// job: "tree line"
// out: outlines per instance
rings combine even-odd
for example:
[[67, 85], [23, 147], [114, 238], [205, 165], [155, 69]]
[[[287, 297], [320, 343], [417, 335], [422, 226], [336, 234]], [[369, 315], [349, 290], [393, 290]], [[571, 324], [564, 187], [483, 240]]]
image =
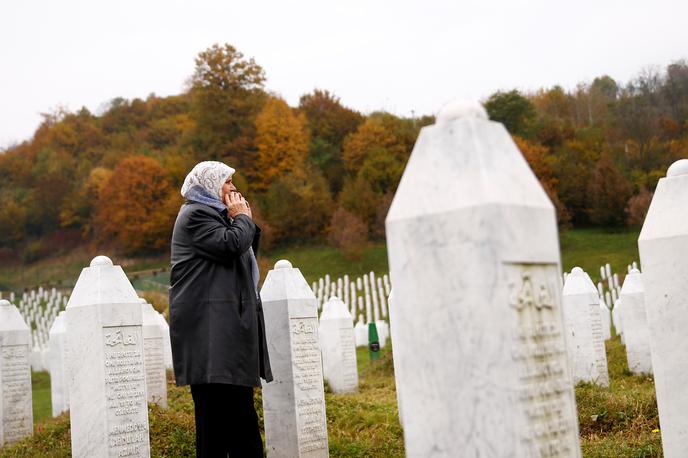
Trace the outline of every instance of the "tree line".
[[[200, 160], [220, 160], [237, 169], [234, 182], [251, 203], [254, 216], [264, 230], [266, 246], [304, 241], [327, 241], [338, 246], [347, 257], [356, 258], [369, 240], [384, 239], [384, 217], [421, 127], [435, 122], [432, 116], [405, 118], [379, 111], [365, 115], [344, 105], [333, 93], [317, 89], [301, 97], [296, 108], [265, 88], [265, 73], [261, 66], [230, 45], [214, 45], [198, 54], [188, 89], [180, 95], [130, 100], [115, 98], [100, 115], [83, 108], [75, 112], [60, 110], [47, 114], [31, 139], [7, 149], [0, 156], [0, 257], [28, 261], [51, 254], [56, 250], [89, 242], [130, 255], [167, 251], [173, 224], [182, 199], [179, 189], [187, 172]], [[672, 161], [688, 156], [688, 63], [679, 60], [662, 70], [646, 69], [624, 85], [605, 75], [567, 91], [558, 86], [526, 94], [516, 90], [495, 92], [484, 103], [491, 119], [504, 123], [555, 204], [560, 227], [597, 225], [611, 227], [641, 224], [657, 182]]]

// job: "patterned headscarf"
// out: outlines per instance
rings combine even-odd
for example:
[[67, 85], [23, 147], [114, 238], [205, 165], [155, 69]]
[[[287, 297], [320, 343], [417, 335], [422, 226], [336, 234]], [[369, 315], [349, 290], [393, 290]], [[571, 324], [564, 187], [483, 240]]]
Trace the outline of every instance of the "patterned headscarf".
[[236, 170], [221, 162], [215, 161], [204, 161], [199, 163], [189, 172], [184, 181], [181, 191], [182, 196], [186, 198], [190, 191], [195, 186], [199, 186], [212, 195], [217, 197], [222, 201], [222, 188], [228, 177], [233, 175]]

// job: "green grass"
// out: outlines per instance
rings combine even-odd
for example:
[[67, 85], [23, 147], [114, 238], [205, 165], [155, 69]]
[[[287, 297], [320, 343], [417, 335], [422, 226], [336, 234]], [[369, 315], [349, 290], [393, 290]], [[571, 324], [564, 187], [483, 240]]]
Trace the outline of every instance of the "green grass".
[[637, 246], [637, 241], [640, 231], [636, 229], [630, 229], [615, 231], [611, 231], [603, 229], [572, 229], [561, 233], [560, 238], [562, 257], [562, 267], [565, 271], [569, 271], [575, 266], [581, 267], [594, 279], [600, 277], [599, 268], [606, 263], [610, 263], [613, 271], [619, 273], [621, 281], [627, 270], [627, 266], [634, 261], [639, 262], [639, 258]]
[[48, 372], [32, 372], [33, 409], [34, 422], [37, 422], [42, 420], [51, 416], [52, 412], [50, 376]]
[[362, 258], [358, 261], [346, 261], [337, 248], [328, 246], [297, 246], [280, 249], [264, 254], [270, 268], [280, 259], [288, 259], [294, 267], [299, 268], [309, 284], [328, 273], [333, 280], [346, 274], [351, 277], [358, 276], [374, 271], [377, 275], [389, 272], [386, 245], [381, 242], [370, 245], [364, 252]]

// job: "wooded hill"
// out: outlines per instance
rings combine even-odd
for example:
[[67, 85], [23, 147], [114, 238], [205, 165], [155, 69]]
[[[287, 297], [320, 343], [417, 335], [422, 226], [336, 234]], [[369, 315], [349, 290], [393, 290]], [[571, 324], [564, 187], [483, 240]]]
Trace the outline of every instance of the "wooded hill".
[[[323, 89], [301, 96], [298, 107], [292, 107], [265, 87], [265, 74], [260, 65], [229, 45], [216, 45], [198, 54], [187, 92], [169, 97], [148, 96], [145, 100], [114, 98], [100, 116], [87, 111], [47, 113], [31, 140], [6, 149], [0, 159], [0, 259], [29, 261], [87, 242], [129, 255], [167, 251], [174, 219], [182, 200], [179, 189], [186, 173], [200, 160], [222, 160], [238, 170], [234, 182], [252, 204], [255, 218], [264, 229], [268, 246], [302, 240], [326, 240], [340, 247], [347, 257], [357, 257], [367, 240], [384, 238], [384, 218], [420, 128], [435, 121], [431, 116], [404, 118], [380, 111], [366, 115], [344, 106], [336, 96]], [[605, 75], [566, 91], [558, 86], [523, 95], [517, 90], [497, 92], [484, 101], [490, 117], [506, 125], [556, 205], [561, 226], [620, 226], [641, 224], [657, 182], [672, 161], [688, 156], [688, 63], [680, 60], [661, 70], [645, 69], [625, 85]]]

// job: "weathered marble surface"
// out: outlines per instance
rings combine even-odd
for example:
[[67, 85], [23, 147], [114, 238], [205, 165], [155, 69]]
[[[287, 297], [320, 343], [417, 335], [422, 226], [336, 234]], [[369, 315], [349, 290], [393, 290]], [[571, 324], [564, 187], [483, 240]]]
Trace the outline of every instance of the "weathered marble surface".
[[437, 124], [422, 129], [400, 183], [386, 221], [389, 261], [395, 294], [390, 311], [397, 383], [403, 406], [403, 423], [406, 454], [411, 457], [517, 457], [540, 456], [580, 457], [574, 390], [567, 358], [561, 302], [560, 258], [555, 213], [551, 202], [503, 126], [477, 117], [451, 119], [451, 113], [472, 111], [452, 109], [440, 112]]
[[635, 374], [652, 374], [652, 365], [649, 332], [646, 311], [644, 287], [641, 273], [636, 269], [632, 269], [625, 279], [621, 291], [621, 298], [623, 305], [619, 312], [621, 319], [628, 366], [629, 370]]
[[146, 382], [145, 377], [141, 303], [134, 289], [119, 266], [114, 266], [109, 258], [100, 256], [93, 259], [89, 267], [83, 269], [71, 295], [66, 310], [67, 342], [70, 355], [68, 359], [72, 456], [81, 458], [117, 456], [138, 457], [149, 457], [150, 453]]
[[262, 393], [267, 451], [268, 457], [329, 457], [322, 365], [318, 332], [317, 299], [299, 270], [283, 259], [277, 262], [274, 269], [269, 271], [261, 291], [266, 327], [266, 334], [274, 381], [264, 384]]
[[31, 371], [29, 359], [30, 331], [16, 307], [6, 300], [0, 300], [0, 446], [20, 440], [33, 434], [32, 388], [31, 383]]
[[69, 410], [69, 393], [67, 380], [66, 361], [67, 357], [66, 338], [66, 329], [65, 312], [61, 311], [55, 319], [49, 332], [50, 366], [52, 416], [55, 417], [64, 412]]
[[666, 178], [660, 179], [638, 241], [645, 291], [647, 317], [649, 326], [653, 368], [664, 456], [668, 458], [683, 458], [688, 456], [688, 341], [686, 334], [688, 328], [688, 250], [688, 172], [688, 160], [683, 159], [670, 166]]
[[140, 299], [142, 310], [142, 319], [144, 346], [144, 363], [146, 375], [147, 397], [147, 402], [157, 404], [165, 409], [168, 405], [167, 392], [166, 369], [164, 359], [164, 341], [163, 332], [158, 318], [159, 314], [145, 299]]
[[584, 271], [578, 267], [574, 267], [565, 282], [562, 294], [563, 307], [566, 326], [566, 334], [574, 382], [589, 382], [604, 386], [609, 386], [609, 381], [602, 321], [600, 313], [599, 294], [597, 289]]
[[355, 391], [358, 387], [358, 377], [355, 340], [352, 317], [345, 304], [338, 297], [334, 296], [324, 305], [319, 324], [319, 335], [323, 365], [323, 375], [333, 392], [342, 393]]

